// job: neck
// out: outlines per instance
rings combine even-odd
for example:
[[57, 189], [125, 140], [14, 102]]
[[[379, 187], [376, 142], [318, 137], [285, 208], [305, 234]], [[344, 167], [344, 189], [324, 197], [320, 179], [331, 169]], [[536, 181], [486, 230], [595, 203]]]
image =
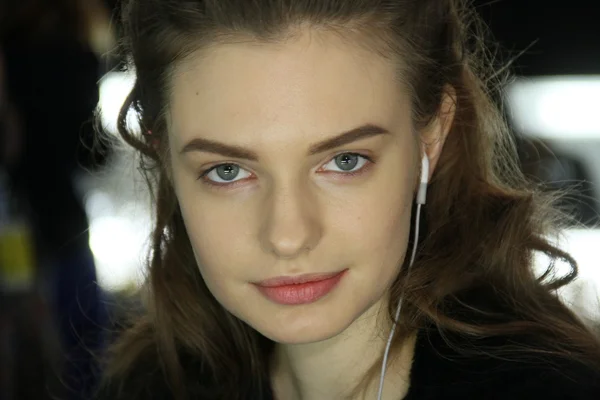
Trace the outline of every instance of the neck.
[[[379, 387], [380, 357], [384, 352], [387, 339], [391, 327], [387, 324], [382, 323], [383, 318], [377, 318], [380, 305], [375, 305], [339, 335], [319, 342], [303, 344], [280, 344], [276, 346], [272, 367], [272, 383], [276, 399], [292, 400], [335, 399], [351, 400], [355, 397], [350, 394], [372, 366], [377, 365], [377, 373], [372, 381], [365, 387], [365, 391], [356, 394], [356, 398], [365, 398], [376, 399]], [[390, 354], [384, 385], [383, 399], [400, 399], [408, 392], [410, 371], [416, 338], [416, 333], [406, 338], [394, 355]]]

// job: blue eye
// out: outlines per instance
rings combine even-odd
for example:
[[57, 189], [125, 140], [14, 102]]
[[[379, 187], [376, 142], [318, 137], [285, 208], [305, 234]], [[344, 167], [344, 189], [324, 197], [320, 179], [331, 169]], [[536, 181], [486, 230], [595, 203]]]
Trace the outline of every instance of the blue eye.
[[[235, 163], [223, 163], [214, 166], [203, 172], [199, 178], [208, 185], [218, 188], [224, 188], [232, 187], [252, 176], [252, 174]], [[357, 153], [347, 152], [338, 154], [322, 167], [325, 172], [338, 174], [344, 177], [350, 177], [361, 173], [365, 170], [368, 163], [373, 163], [373, 160], [368, 156]], [[327, 166], [333, 167], [335, 169], [328, 169]]]
[[225, 164], [220, 164], [213, 167], [201, 175], [205, 179], [220, 185], [225, 184], [236, 182], [240, 179], [244, 179], [252, 175], [238, 165], [230, 163]]
[[360, 170], [370, 160], [365, 156], [355, 153], [343, 153], [336, 156], [329, 162], [326, 165], [334, 164], [339, 170], [335, 172], [352, 172], [356, 169], [356, 170]]

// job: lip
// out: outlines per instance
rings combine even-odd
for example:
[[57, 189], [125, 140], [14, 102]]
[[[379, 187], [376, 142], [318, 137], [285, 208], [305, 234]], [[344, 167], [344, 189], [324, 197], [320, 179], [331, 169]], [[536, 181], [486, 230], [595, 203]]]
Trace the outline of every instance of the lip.
[[269, 300], [277, 304], [289, 306], [313, 303], [324, 297], [335, 289], [347, 270], [347, 269], [335, 273], [321, 274], [307, 274], [293, 277], [289, 276], [278, 277], [262, 281], [255, 284], [260, 293]]
[[282, 276], [269, 279], [262, 281], [256, 283], [257, 286], [269, 288], [292, 285], [323, 281], [334, 277], [344, 272], [345, 270], [336, 272], [323, 274], [307, 274], [296, 276]]

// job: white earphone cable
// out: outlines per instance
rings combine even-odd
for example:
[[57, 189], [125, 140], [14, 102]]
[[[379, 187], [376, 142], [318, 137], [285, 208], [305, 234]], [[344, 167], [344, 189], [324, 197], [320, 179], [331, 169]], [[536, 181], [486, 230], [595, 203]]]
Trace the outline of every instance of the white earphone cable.
[[[392, 328], [386, 344], [382, 365], [381, 372], [378, 395], [377, 399], [382, 400], [384, 381], [389, 353], [401, 310], [402, 302], [402, 296], [398, 302], [398, 303]], [[410, 260], [407, 273], [407, 280], [409, 276], [411, 268], [414, 262], [416, 255], [416, 251], [418, 243], [420, 219], [420, 213], [422, 204], [418, 203], [417, 206], [415, 221], [414, 238], [411, 257]]]

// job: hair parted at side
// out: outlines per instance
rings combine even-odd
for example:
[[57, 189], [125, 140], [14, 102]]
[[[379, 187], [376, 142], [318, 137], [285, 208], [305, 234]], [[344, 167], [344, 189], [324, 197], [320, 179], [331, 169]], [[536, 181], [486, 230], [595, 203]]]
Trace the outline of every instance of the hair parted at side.
[[[124, 37], [122, 50], [138, 78], [120, 114], [118, 127], [121, 137], [141, 154], [142, 168], [154, 195], [156, 212], [147, 284], [149, 298], [145, 314], [118, 338], [112, 349], [105, 376], [106, 382], [122, 384], [132, 396], [143, 393], [148, 380], [128, 380], [138, 368], [155, 369], [166, 380], [175, 399], [189, 398], [181, 358], [197, 359], [213, 384], [214, 398], [233, 399], [243, 398], [245, 375], [258, 381], [267, 379], [271, 342], [226, 311], [211, 294], [200, 275], [169, 178], [166, 123], [171, 76], [175, 67], [193, 53], [220, 43], [240, 41], [279, 43], [289, 40], [304, 27], [337, 33], [340, 37], [373, 51], [373, 57], [383, 57], [397, 65], [398, 80], [411, 89], [414, 125], [417, 130], [426, 126], [438, 114], [443, 93], [450, 86], [455, 93], [456, 115], [429, 188], [423, 229], [415, 262], [408, 278], [404, 267], [393, 285], [389, 316], [393, 320], [395, 304], [402, 292], [404, 304], [395, 343], [400, 344], [405, 334], [433, 323], [446, 332], [458, 332], [475, 338], [509, 334], [540, 336], [537, 348], [506, 348], [500, 356], [522, 355], [563, 357], [599, 369], [600, 345], [592, 333], [555, 295], [555, 290], [573, 280], [577, 272], [575, 260], [545, 239], [557, 228], [558, 217], [551, 200], [528, 183], [520, 172], [513, 141], [496, 102], [505, 75], [495, 71], [491, 54], [484, 46], [486, 32], [468, 0], [124, 0], [121, 11]], [[568, 275], [556, 277], [550, 265], [542, 278], [535, 275], [532, 266], [534, 252], [546, 253], [552, 259], [565, 261], [573, 267]], [[502, 307], [488, 309], [463, 293], [488, 293]], [[132, 109], [138, 112], [143, 134], [128, 126], [126, 117]], [[379, 362], [365, 378], [365, 383], [378, 372]], [[458, 308], [481, 318], [465, 318]]]

